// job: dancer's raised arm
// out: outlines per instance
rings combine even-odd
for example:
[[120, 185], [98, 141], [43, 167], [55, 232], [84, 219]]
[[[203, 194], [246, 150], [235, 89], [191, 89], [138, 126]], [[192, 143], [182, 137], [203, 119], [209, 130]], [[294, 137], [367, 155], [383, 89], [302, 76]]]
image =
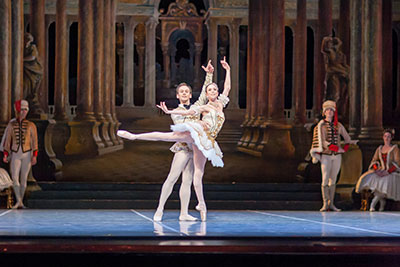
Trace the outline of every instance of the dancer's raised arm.
[[226, 58], [224, 55], [224, 59], [220, 61], [220, 62], [222, 66], [226, 71], [226, 75], [224, 85], [224, 89], [222, 93], [223, 95], [228, 96], [231, 89], [231, 78], [230, 67], [228, 63], [226, 62]]

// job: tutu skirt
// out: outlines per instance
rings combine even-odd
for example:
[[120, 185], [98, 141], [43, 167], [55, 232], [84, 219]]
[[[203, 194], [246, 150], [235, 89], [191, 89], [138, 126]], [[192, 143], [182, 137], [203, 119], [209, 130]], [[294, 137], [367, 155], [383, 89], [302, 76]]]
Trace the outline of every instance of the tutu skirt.
[[186, 122], [174, 125], [171, 125], [171, 130], [175, 132], [189, 132], [196, 146], [202, 153], [212, 164], [215, 167], [223, 167], [224, 165], [222, 158], [223, 156], [222, 152], [217, 142], [206, 132], [201, 124], [196, 122]]

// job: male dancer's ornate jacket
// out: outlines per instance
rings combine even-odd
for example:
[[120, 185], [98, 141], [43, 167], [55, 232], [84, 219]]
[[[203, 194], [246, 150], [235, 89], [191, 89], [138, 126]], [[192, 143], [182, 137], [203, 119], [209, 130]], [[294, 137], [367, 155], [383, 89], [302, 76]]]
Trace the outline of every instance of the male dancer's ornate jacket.
[[318, 124], [314, 129], [312, 145], [310, 152], [314, 163], [316, 163], [320, 160], [321, 154], [330, 155], [338, 154], [338, 151], [340, 143], [340, 135], [343, 136], [345, 143], [344, 150], [347, 151], [350, 143], [351, 139], [344, 126], [340, 123], [336, 125], [325, 120], [321, 120]]
[[25, 119], [20, 122], [20, 121], [14, 118], [9, 123], [6, 129], [5, 135], [4, 148], [4, 153], [8, 156], [12, 152], [17, 152], [21, 146], [23, 154], [27, 152], [32, 151], [35, 156], [37, 155], [38, 147], [37, 129], [34, 123], [30, 121]]

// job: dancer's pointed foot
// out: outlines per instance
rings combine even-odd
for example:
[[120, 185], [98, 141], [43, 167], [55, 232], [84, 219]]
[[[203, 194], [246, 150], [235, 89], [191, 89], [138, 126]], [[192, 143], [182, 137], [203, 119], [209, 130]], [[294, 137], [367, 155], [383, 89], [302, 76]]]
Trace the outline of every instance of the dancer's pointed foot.
[[198, 204], [196, 207], [196, 211], [197, 209], [200, 213], [201, 221], [204, 221], [202, 222], [206, 221], [207, 214], [207, 210], [205, 205], [203, 204]]
[[117, 134], [119, 137], [131, 140], [135, 140], [136, 139], [136, 135], [124, 130], [119, 130], [118, 129]]
[[197, 219], [197, 218], [192, 216], [188, 214], [183, 214], [182, 216], [182, 213], [179, 217], [179, 221], [196, 221]]
[[159, 210], [157, 210], [154, 215], [153, 220], [157, 222], [162, 221], [163, 213], [163, 211]]
[[12, 206], [12, 209], [18, 209], [19, 208], [21, 203], [19, 202], [18, 202]]

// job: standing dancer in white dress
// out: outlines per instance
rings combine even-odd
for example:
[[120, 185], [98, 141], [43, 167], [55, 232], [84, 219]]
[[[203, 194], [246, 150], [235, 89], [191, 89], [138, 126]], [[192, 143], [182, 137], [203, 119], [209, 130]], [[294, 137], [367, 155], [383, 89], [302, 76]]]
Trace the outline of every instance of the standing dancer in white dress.
[[[182, 173], [182, 181], [179, 192], [181, 210], [180, 211], [179, 221], [194, 221], [198, 219], [188, 214], [188, 208], [190, 200], [192, 180], [193, 180], [193, 150], [185, 143], [177, 142], [169, 149], [175, 154], [172, 161], [169, 174], [162, 187], [158, 206], [153, 218], [154, 221], [161, 221], [165, 204], [172, 192], [173, 187]], [[180, 83], [176, 89], [176, 96], [180, 103], [176, 110], [186, 110], [190, 108], [190, 100], [192, 96], [192, 89], [185, 83]], [[210, 60], [205, 68], [203, 65], [202, 67], [206, 72], [206, 78], [200, 95], [197, 101], [193, 105], [198, 106], [205, 105], [207, 102], [205, 91], [206, 86], [212, 82], [214, 68], [212, 65]], [[201, 116], [193, 116], [171, 115], [171, 118], [175, 124], [182, 123], [188, 120], [199, 120]]]
[[231, 88], [230, 67], [225, 58], [221, 62], [222, 66], [226, 71], [226, 75], [223, 92], [219, 96], [218, 87], [214, 82], [206, 87], [206, 94], [208, 101], [207, 105], [198, 106], [193, 106], [188, 110], [169, 110], [163, 101], [157, 106], [167, 114], [173, 114], [186, 116], [200, 114], [203, 116], [201, 121], [189, 121], [171, 126], [172, 132], [155, 132], [139, 134], [132, 134], [126, 131], [118, 130], [118, 136], [131, 140], [165, 141], [168, 142], [184, 142], [192, 146], [193, 151], [194, 173], [193, 180], [196, 194], [199, 204], [195, 207], [200, 213], [202, 222], [206, 220], [207, 209], [204, 199], [202, 181], [206, 159], [210, 160], [213, 166], [223, 167], [222, 153], [215, 139], [220, 131], [225, 120], [223, 109], [229, 102], [228, 96]]

